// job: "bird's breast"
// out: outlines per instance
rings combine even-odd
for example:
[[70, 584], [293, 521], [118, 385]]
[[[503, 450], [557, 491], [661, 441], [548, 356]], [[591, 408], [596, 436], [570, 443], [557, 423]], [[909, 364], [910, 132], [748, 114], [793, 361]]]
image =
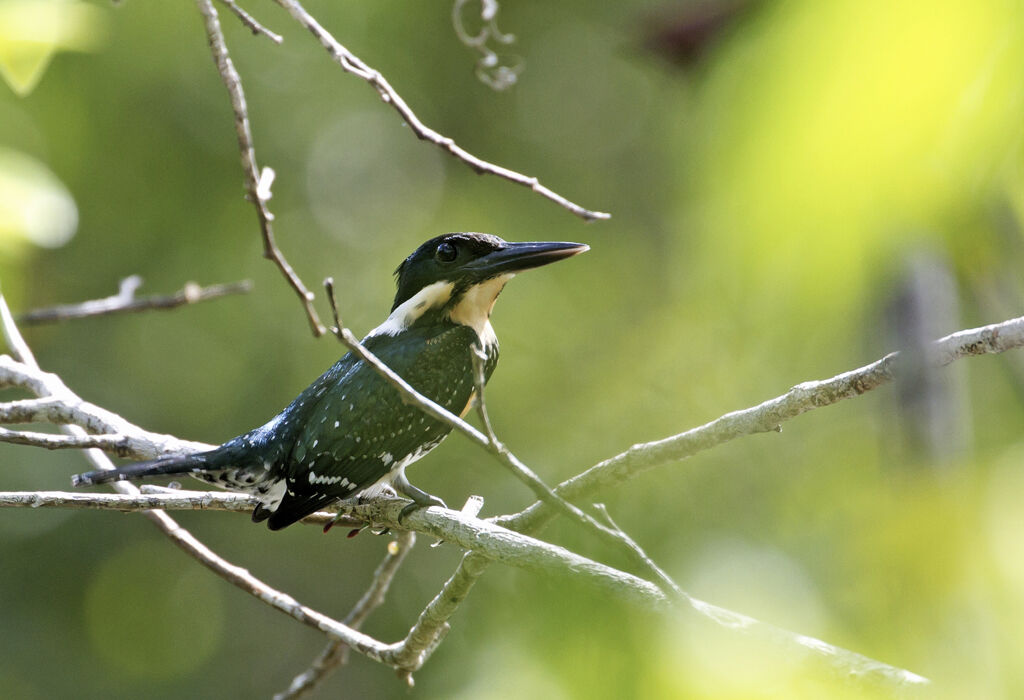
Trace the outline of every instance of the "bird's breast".
[[485, 348], [497, 344], [497, 338], [490, 322], [490, 317], [498, 296], [506, 284], [515, 275], [510, 273], [500, 275], [469, 287], [451, 308], [450, 319], [455, 323], [472, 328]]

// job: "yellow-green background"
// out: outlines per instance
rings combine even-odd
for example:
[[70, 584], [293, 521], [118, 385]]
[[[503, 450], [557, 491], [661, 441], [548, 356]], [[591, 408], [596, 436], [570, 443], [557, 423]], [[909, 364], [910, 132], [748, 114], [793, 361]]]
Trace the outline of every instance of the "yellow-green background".
[[[938, 334], [1021, 315], [1024, 199], [1024, 9], [1019, 1], [766, 0], [749, 5], [685, 68], [644, 49], [644, 30], [687, 13], [687, 2], [505, 2], [499, 26], [514, 34], [526, 68], [514, 90], [496, 94], [473, 78], [473, 54], [453, 36], [449, 2], [309, 2], [309, 8], [340, 40], [386, 75], [425, 122], [480, 156], [527, 173], [585, 206], [613, 212], [613, 220], [588, 225], [527, 190], [472, 171], [414, 137], [371, 88], [341, 71], [273, 2], [250, 0], [242, 4], [286, 38], [280, 48], [221, 17], [248, 95], [258, 156], [277, 171], [272, 207], [281, 247], [309, 285], [334, 275], [346, 323], [361, 334], [383, 320], [393, 291], [390, 271], [422, 240], [448, 230], [485, 230], [512, 239], [577, 240], [593, 246], [586, 256], [521, 277], [508, 287], [494, 314], [504, 356], [489, 388], [491, 414], [506, 443], [551, 484], [637, 442], [664, 437], [783, 392], [791, 385], [863, 365], [893, 348], [886, 311], [916, 260], [947, 271], [956, 299]], [[217, 443], [268, 419], [339, 355], [334, 340], [312, 340], [294, 295], [262, 254], [253, 211], [244, 200], [231, 115], [193, 2], [54, 3], [3, 1], [0, 35], [0, 270], [4, 294], [16, 310], [105, 296], [128, 274], [141, 274], [149, 293], [249, 277], [254, 293], [172, 312], [89, 320], [25, 330], [42, 364], [87, 399], [152, 430]], [[601, 495], [617, 519], [685, 589], [702, 598], [930, 676], [940, 697], [1014, 698], [1024, 694], [1024, 353], [966, 360], [946, 372], [955, 427], [937, 458], [909, 449], [893, 387], [795, 419], [781, 433], [744, 438]], [[199, 569], [139, 517], [109, 512], [0, 511], [0, 678], [9, 697], [264, 697], [281, 690], [321, 649], [323, 638]], [[673, 619], [642, 613], [566, 582], [495, 567], [479, 582], [410, 697], [388, 670], [358, 657], [330, 680], [320, 697], [512, 698], [719, 698], [840, 696], [848, 686], [780, 671], [769, 649], [739, 646]], [[365, 534], [352, 540], [299, 525], [273, 534], [237, 515], [186, 512], [177, 517], [216, 551], [313, 607], [340, 618], [362, 592], [387, 540]], [[410, 472], [415, 483], [455, 504], [480, 493], [490, 515], [531, 503], [529, 492], [481, 452], [455, 436]], [[455, 548], [417, 548], [367, 632], [390, 642], [401, 637], [459, 559]], [[61, 489], [87, 464], [77, 455], [6, 446], [0, 452], [0, 490]], [[555, 526], [546, 536], [617, 566], [623, 562], [571, 527]]]

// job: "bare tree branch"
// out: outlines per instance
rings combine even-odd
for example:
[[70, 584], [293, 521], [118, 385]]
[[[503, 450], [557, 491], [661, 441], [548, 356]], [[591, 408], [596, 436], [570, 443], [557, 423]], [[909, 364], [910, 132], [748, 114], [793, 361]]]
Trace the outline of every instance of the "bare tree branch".
[[[664, 440], [636, 446], [560, 484], [555, 490], [561, 495], [576, 498], [587, 497], [602, 488], [630, 479], [641, 471], [684, 458], [742, 435], [776, 430], [782, 421], [812, 409], [858, 395], [892, 380], [898, 354], [894, 353], [872, 364], [823, 381], [801, 384], [786, 394], [749, 409], [728, 414], [708, 424]], [[771, 626], [691, 598], [693, 610], [720, 623], [814, 657], [840, 674], [892, 690], [927, 683], [926, 679], [820, 641]], [[1024, 321], [1023, 317], [979, 328], [961, 331], [937, 340], [931, 362], [940, 367], [965, 356], [1000, 352], [1024, 346]], [[450, 618], [488, 564], [486, 558], [474, 553], [468, 553], [453, 575], [423, 613], [406, 640], [406, 649], [415, 648], [413, 640], [427, 638]], [[537, 532], [558, 513], [550, 506], [539, 500], [518, 514], [498, 517], [493, 520], [517, 531]]]
[[315, 296], [305, 286], [277, 246], [272, 226], [273, 216], [266, 204], [271, 196], [271, 185], [274, 176], [272, 169], [266, 168], [261, 172], [258, 168], [252, 138], [246, 101], [240, 78], [229, 55], [217, 13], [210, 0], [195, 0], [204, 20], [210, 49], [221, 78], [230, 96], [248, 200], [255, 206], [264, 245], [264, 257], [275, 263], [301, 300], [313, 333], [317, 338], [326, 331], [312, 303]]
[[[75, 407], [68, 406], [61, 401], [51, 398], [40, 398], [36, 399], [19, 400], [0, 404], [0, 423], [20, 423], [53, 422], [82, 424], [79, 421], [86, 421], [87, 417]], [[1, 378], [0, 386], [9, 386]]]
[[448, 621], [464, 601], [475, 583], [488, 567], [489, 560], [481, 554], [467, 552], [451, 576], [420, 614], [416, 622], [402, 641], [401, 651], [394, 656], [397, 667], [408, 670], [407, 682], [411, 682], [411, 673], [423, 666], [448, 632], [449, 626]]
[[233, 0], [217, 0], [235, 14], [245, 27], [246, 26], [255, 35], [264, 35], [276, 44], [280, 44], [284, 41], [281, 36], [271, 31], [256, 20]]
[[586, 209], [574, 203], [543, 185], [537, 179], [483, 160], [470, 153], [445, 136], [425, 125], [390, 84], [382, 74], [368, 65], [342, 45], [307, 12], [297, 0], [274, 0], [298, 22], [315, 36], [331, 57], [343, 70], [364, 80], [376, 90], [384, 103], [389, 105], [397, 112], [418, 138], [432, 143], [464, 163], [479, 174], [490, 174], [523, 186], [552, 201], [587, 221], [610, 218], [610, 214]]
[[[0, 294], [0, 326], [7, 345], [15, 361], [40, 372], [39, 366], [31, 350], [20, 333], [8, 306], [2, 294]], [[37, 391], [36, 394], [46, 395]]]
[[252, 288], [252, 281], [246, 281], [202, 287], [193, 282], [188, 282], [181, 290], [170, 295], [158, 295], [136, 298], [135, 293], [142, 283], [141, 277], [133, 275], [121, 281], [118, 294], [106, 298], [28, 311], [18, 316], [18, 323], [31, 325], [56, 322], [87, 317], [162, 309], [169, 309], [235, 294], [248, 293]]
[[[0, 507], [56, 508], [112, 510], [127, 512], [156, 509], [175, 510], [219, 510], [233, 512], [249, 512], [258, 501], [249, 495], [231, 492], [177, 491], [169, 489], [165, 492], [146, 494], [127, 494], [49, 491], [9, 492], [0, 492]], [[322, 514], [332, 518], [334, 514]]]

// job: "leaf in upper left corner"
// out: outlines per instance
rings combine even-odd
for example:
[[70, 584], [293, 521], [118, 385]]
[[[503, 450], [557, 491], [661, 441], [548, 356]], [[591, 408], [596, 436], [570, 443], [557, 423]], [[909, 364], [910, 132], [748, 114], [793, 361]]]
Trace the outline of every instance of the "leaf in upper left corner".
[[59, 51], [89, 51], [98, 44], [104, 33], [105, 17], [98, 8], [78, 0], [0, 0], [0, 77], [18, 96], [25, 96], [33, 90], [41, 79], [54, 54]]

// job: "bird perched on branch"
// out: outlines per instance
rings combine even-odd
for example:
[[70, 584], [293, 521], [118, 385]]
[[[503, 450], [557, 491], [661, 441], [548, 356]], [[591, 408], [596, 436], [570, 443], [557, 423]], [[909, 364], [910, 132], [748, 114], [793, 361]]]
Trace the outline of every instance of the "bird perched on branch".
[[[332, 502], [387, 486], [414, 501], [406, 509], [443, 504], [441, 500], [409, 484], [404, 469], [433, 449], [450, 433], [452, 427], [403, 402], [398, 391], [360, 358], [348, 352], [270, 421], [209, 451], [136, 463], [112, 470], [90, 472], [72, 477], [74, 486], [184, 474], [227, 488], [254, 493], [260, 500], [252, 515], [255, 522], [267, 521], [270, 530], [282, 529]], [[586, 245], [563, 242], [507, 242], [491, 234], [453, 233], [427, 240], [396, 269], [397, 293], [389, 317], [362, 340], [362, 344], [422, 394], [455, 414], [463, 414], [471, 404], [475, 387], [472, 354], [475, 345], [485, 353], [485, 380], [490, 377], [498, 358], [498, 342], [489, 319], [497, 297], [508, 280], [519, 272], [573, 256], [589, 249]]]

